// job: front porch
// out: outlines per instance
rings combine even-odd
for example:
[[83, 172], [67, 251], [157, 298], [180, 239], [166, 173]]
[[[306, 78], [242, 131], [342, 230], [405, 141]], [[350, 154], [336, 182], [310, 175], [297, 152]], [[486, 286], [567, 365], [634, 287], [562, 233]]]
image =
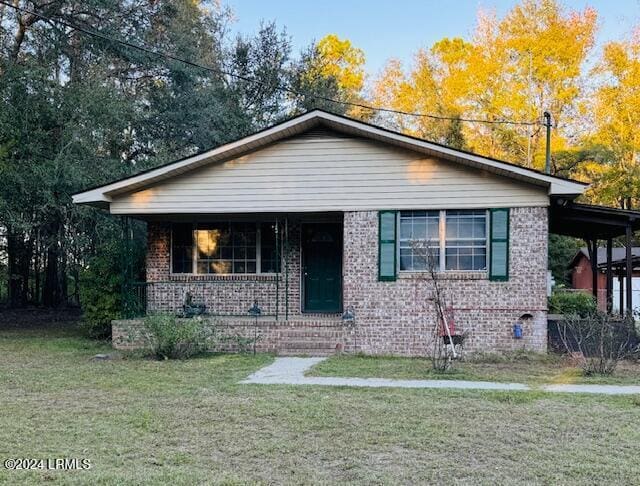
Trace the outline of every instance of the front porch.
[[343, 213], [324, 213], [320, 214], [232, 215], [200, 215], [189, 221], [182, 217], [174, 217], [169, 221], [148, 221], [147, 280], [125, 283], [123, 319], [112, 322], [113, 346], [120, 349], [133, 349], [144, 346], [142, 319], [148, 314], [161, 312], [175, 315], [179, 318], [198, 316], [225, 335], [256, 341], [256, 351], [284, 354], [301, 354], [328, 355], [351, 347], [349, 337], [352, 320], [349, 313], [343, 317]]
[[287, 321], [291, 318], [337, 316], [342, 315], [343, 213], [316, 214], [199, 216], [196, 220], [186, 222], [181, 218], [175, 218], [171, 221], [148, 221], [147, 277], [145, 282], [130, 282], [125, 290], [125, 316], [133, 318], [152, 312], [169, 312], [177, 315], [204, 314], [211, 316], [238, 317], [247, 316], [250, 308], [264, 317]]

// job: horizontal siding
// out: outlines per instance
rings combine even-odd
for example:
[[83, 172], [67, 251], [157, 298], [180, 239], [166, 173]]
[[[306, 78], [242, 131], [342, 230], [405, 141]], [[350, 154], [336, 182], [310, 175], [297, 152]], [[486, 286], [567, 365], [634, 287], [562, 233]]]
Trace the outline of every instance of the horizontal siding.
[[477, 170], [366, 140], [337, 136], [324, 132], [315, 132], [281, 142], [247, 155], [185, 173], [155, 186], [116, 198], [111, 204], [111, 212], [119, 214], [200, 213], [369, 210], [389, 208], [400, 209], [516, 207], [548, 205], [548, 197], [544, 188], [529, 185]]

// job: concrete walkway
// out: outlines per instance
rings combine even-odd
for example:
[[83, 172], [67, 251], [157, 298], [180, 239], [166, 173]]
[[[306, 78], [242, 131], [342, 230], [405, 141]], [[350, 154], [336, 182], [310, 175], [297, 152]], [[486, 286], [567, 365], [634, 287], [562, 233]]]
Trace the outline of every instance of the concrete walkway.
[[[449, 380], [405, 380], [374, 378], [322, 377], [305, 376], [304, 372], [327, 358], [318, 358], [282, 357], [277, 359], [271, 364], [257, 371], [241, 382], [243, 384], [271, 384], [361, 387], [420, 388], [457, 389], [515, 391], [528, 391], [536, 389], [524, 384], [475, 381]], [[539, 388], [544, 391], [570, 393], [589, 393], [613, 395], [640, 394], [640, 386], [588, 385], [569, 385], [557, 384], [555, 385], [545, 385]]]

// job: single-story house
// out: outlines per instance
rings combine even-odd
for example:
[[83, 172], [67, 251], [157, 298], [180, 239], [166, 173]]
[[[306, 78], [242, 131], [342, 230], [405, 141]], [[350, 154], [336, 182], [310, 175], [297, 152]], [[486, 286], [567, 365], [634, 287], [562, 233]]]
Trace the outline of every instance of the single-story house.
[[[236, 333], [253, 332], [247, 310], [255, 304], [261, 309], [259, 349], [284, 353], [328, 353], [338, 349], [376, 354], [421, 355], [429, 353], [435, 317], [430, 269], [436, 272], [457, 332], [466, 334], [466, 348], [472, 351], [547, 350], [547, 246], [551, 205], [565, 210], [585, 189], [585, 184], [420, 139], [316, 109], [234, 142], [142, 173], [76, 194], [73, 202], [107, 209], [111, 214], [136, 218], [148, 222], [148, 247], [144, 293], [146, 311], [180, 312], [187, 295]], [[121, 320], [113, 325], [114, 346], [129, 346], [123, 337], [135, 320]], [[522, 337], [514, 338], [514, 323], [522, 323]]]
[[[593, 275], [592, 264], [588, 247], [583, 247], [578, 250], [568, 266], [571, 272], [571, 284], [574, 289], [593, 292]], [[623, 279], [626, 251], [625, 247], [614, 247], [611, 251], [611, 261], [614, 272], [612, 300], [612, 309], [614, 313], [618, 313], [626, 307]], [[597, 277], [598, 281], [596, 290], [598, 307], [601, 311], [607, 310], [606, 283], [607, 249], [603, 247], [597, 247]], [[633, 266], [632, 286], [633, 290], [632, 301], [632, 308], [637, 309], [640, 302], [640, 247], [631, 247]]]

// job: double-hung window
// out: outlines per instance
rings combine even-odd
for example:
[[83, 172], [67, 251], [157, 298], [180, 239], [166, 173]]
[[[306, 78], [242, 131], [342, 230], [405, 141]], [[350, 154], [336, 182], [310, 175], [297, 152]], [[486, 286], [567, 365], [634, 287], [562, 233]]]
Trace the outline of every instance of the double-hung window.
[[400, 233], [399, 238], [400, 270], [409, 271], [418, 271], [430, 269], [429, 262], [435, 269], [439, 269], [440, 253], [440, 228], [440, 211], [401, 211], [400, 216]]
[[487, 266], [487, 212], [474, 210], [454, 211], [446, 210], [445, 215], [445, 270], [485, 270]]
[[209, 223], [190, 224], [178, 223], [172, 225], [172, 273], [205, 274], [241, 274], [278, 273], [281, 265], [278, 259], [276, 231], [276, 223], [234, 222], [215, 222]]
[[482, 271], [487, 269], [487, 210], [442, 210], [438, 211], [400, 211], [399, 216], [399, 271], [423, 271], [433, 269], [437, 271]]

